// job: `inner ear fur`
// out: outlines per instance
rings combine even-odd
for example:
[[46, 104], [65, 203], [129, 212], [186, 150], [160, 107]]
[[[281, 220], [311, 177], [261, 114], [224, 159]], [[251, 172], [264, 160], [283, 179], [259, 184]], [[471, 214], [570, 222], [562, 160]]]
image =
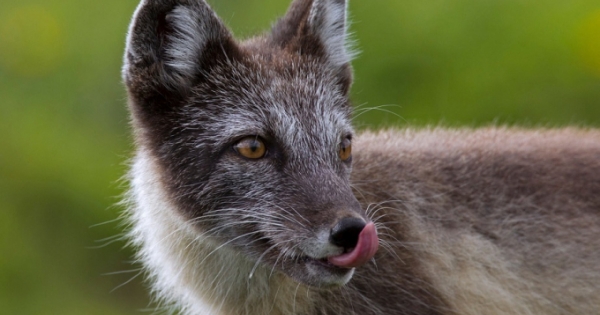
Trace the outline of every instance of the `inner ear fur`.
[[202, 0], [144, 0], [139, 5], [131, 23], [128, 36], [123, 71], [123, 78], [131, 94], [142, 98], [169, 97], [184, 96], [202, 75], [210, 70], [211, 65], [229, 58], [234, 58], [238, 51], [237, 46], [231, 34], [207, 3]]
[[310, 55], [320, 59], [337, 74], [344, 93], [347, 93], [352, 81], [352, 73], [350, 63], [354, 55], [350, 43], [347, 29], [348, 25], [347, 16], [347, 1], [343, 0], [295, 0], [291, 5], [286, 15], [277, 22], [272, 29], [271, 38], [272, 42], [280, 47], [302, 55]]

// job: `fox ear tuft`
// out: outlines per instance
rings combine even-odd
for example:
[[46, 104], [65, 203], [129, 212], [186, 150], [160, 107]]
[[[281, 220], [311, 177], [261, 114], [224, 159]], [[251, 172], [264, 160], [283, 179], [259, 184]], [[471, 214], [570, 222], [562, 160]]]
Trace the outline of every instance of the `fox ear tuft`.
[[[321, 54], [333, 67], [339, 67], [348, 64], [354, 56], [350, 43], [348, 32], [347, 11], [347, 0], [295, 0], [291, 5], [286, 15], [275, 24], [272, 31], [272, 40], [280, 46], [290, 48], [303, 53]], [[314, 44], [320, 46], [318, 51], [314, 48]]]
[[138, 7], [131, 23], [129, 31], [122, 75], [129, 89], [144, 88], [143, 93], [148, 93], [154, 90], [158, 93], [169, 91], [184, 92], [190, 88], [203, 70], [221, 57], [228, 57], [227, 52], [235, 49], [235, 44], [230, 33], [205, 1], [201, 0], [143, 0]]
[[307, 54], [317, 56], [326, 62], [332, 69], [338, 73], [346, 93], [351, 83], [351, 72], [350, 63], [355, 54], [351, 47], [351, 42], [348, 35], [347, 6], [347, 0], [295, 0], [291, 5], [286, 15], [275, 24], [272, 30], [271, 39], [275, 44], [300, 54]]
[[339, 67], [349, 63], [355, 55], [351, 47], [347, 29], [348, 28], [347, 13], [347, 1], [343, 0], [314, 0], [311, 10], [308, 17], [307, 27], [309, 28], [311, 33], [316, 35], [323, 45], [329, 61], [332, 65]]

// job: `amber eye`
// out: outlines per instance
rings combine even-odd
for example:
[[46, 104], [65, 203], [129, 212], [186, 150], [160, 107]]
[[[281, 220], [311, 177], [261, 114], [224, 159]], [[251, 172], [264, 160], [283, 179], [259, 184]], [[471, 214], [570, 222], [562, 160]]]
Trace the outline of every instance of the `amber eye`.
[[234, 150], [242, 156], [249, 159], [259, 159], [263, 157], [266, 153], [266, 149], [265, 145], [261, 139], [257, 137], [247, 137], [237, 142], [234, 146]]
[[346, 138], [341, 142], [339, 152], [339, 156], [342, 161], [348, 161], [351, 157], [352, 150], [351, 141], [349, 138]]

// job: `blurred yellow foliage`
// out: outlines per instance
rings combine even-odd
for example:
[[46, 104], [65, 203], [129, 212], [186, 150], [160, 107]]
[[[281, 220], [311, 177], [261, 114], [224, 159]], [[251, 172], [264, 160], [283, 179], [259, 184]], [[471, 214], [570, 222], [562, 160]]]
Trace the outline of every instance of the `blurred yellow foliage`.
[[596, 10], [584, 19], [579, 29], [578, 42], [579, 53], [586, 67], [598, 75], [600, 75], [600, 10]]
[[64, 54], [64, 35], [60, 24], [57, 18], [42, 6], [22, 6], [4, 13], [0, 18], [0, 66], [18, 75], [25, 77], [42, 77], [57, 69]]

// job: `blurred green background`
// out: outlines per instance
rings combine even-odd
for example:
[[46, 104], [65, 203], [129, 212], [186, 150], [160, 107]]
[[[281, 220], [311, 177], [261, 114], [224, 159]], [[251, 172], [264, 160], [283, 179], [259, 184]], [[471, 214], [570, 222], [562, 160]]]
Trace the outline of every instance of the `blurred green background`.
[[[122, 228], [117, 219], [121, 210], [116, 204], [123, 189], [119, 181], [126, 169], [125, 164], [132, 151], [123, 87], [120, 82], [120, 69], [125, 33], [137, 0], [3, 0], [0, 4], [0, 314], [133, 314], [148, 311], [149, 302], [136, 266], [131, 264], [131, 252], [120, 237]], [[353, 0], [350, 5], [355, 39], [362, 53], [354, 63], [356, 77], [352, 98], [360, 108], [357, 126], [372, 128], [383, 125], [429, 124], [458, 125], [514, 124], [530, 126], [560, 126], [568, 124], [600, 126], [600, 3], [596, 0]], [[238, 36], [245, 37], [265, 29], [288, 7], [288, 0], [211, 0], [213, 5]], [[381, 110], [363, 111], [376, 106]]]

